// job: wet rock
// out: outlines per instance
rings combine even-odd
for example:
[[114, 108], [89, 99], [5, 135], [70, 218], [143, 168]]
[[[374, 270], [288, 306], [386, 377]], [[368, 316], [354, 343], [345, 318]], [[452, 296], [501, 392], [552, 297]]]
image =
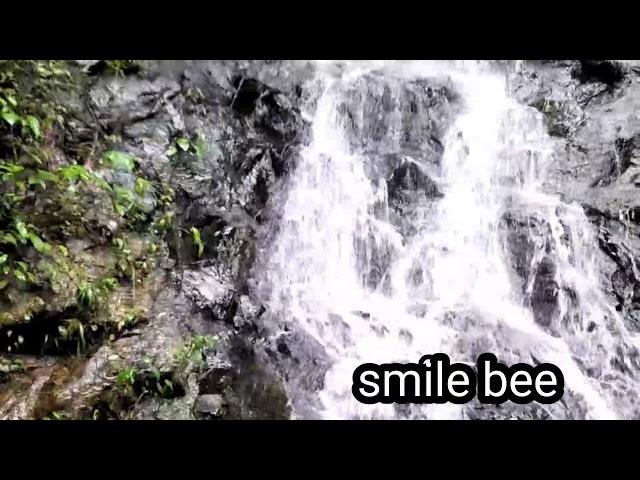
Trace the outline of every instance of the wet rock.
[[505, 233], [505, 242], [510, 258], [510, 262], [521, 281], [522, 292], [525, 293], [535, 270], [537, 261], [536, 252], [548, 252], [552, 250], [551, 239], [551, 230], [548, 224], [535, 216], [519, 211], [507, 211], [502, 216], [500, 226]]
[[255, 79], [239, 76], [234, 79], [232, 83], [236, 90], [234, 97], [231, 102], [231, 107], [235, 110], [243, 115], [250, 115], [255, 109], [258, 101], [265, 89], [263, 84]]
[[558, 312], [558, 297], [559, 287], [555, 279], [556, 273], [556, 266], [553, 260], [549, 257], [544, 257], [538, 264], [534, 279], [530, 301], [535, 321], [543, 327], [549, 327], [553, 321]]
[[[160, 267], [152, 266], [163, 287], [152, 296], [145, 321], [102, 344], [103, 339], [87, 350], [86, 367], [54, 390], [51, 405], [72, 418], [192, 418], [196, 395], [224, 395], [230, 418], [289, 418], [288, 397], [279, 374], [269, 367], [265, 352], [255, 345], [263, 345], [268, 334], [262, 327], [263, 308], [247, 296], [246, 280], [253, 257], [255, 234], [267, 214], [267, 203], [280, 187], [282, 179], [295, 167], [301, 145], [308, 140], [309, 123], [301, 118], [300, 105], [308, 100], [301, 84], [314, 74], [307, 62], [260, 61], [144, 61], [136, 75], [115, 76], [104, 69], [102, 60], [78, 64], [94, 76], [64, 101], [73, 117], [67, 137], [76, 152], [71, 158], [87, 158], [97, 137], [113, 134], [108, 145], [137, 157], [136, 174], [172, 187], [176, 200], [172, 206], [176, 230], [167, 231], [167, 241], [172, 257], [161, 264], [171, 272], [165, 278]], [[214, 356], [226, 358], [225, 362], [212, 362], [209, 353], [203, 378], [196, 378], [176, 363], [175, 353], [193, 334], [219, 334], [234, 341], [220, 341]], [[97, 193], [83, 221], [86, 231], [77, 233], [90, 239], [110, 239], [128, 229], [121, 217], [111, 215], [111, 197]], [[147, 393], [133, 406], [117, 381], [118, 369], [136, 369], [134, 389], [139, 394], [151, 388], [156, 370], [161, 381], [168, 380], [180, 394]], [[48, 325], [53, 332], [76, 313], [63, 308], [34, 318], [33, 326]], [[191, 225], [200, 229], [206, 247], [203, 257], [197, 257], [188, 233]], [[90, 257], [112, 246], [88, 243], [69, 250]], [[169, 156], [168, 150], [182, 136], [199, 145]], [[126, 173], [108, 177], [122, 187], [131, 187], [134, 177]], [[153, 220], [156, 205], [151, 196], [138, 206]], [[117, 293], [112, 313], [132, 299]], [[16, 408], [33, 409], [31, 400], [19, 397]], [[150, 296], [136, 285], [135, 304]], [[280, 351], [290, 347], [292, 358], [300, 354], [288, 343], [280, 343]], [[29, 345], [29, 352], [37, 353], [38, 344]], [[113, 267], [112, 260], [104, 263], [106, 271]], [[149, 241], [151, 231], [140, 232]], [[153, 238], [162, 250], [164, 241]], [[60, 164], [69, 163], [64, 152]], [[96, 278], [106, 272], [95, 270]], [[64, 357], [66, 349], [55, 352]], [[34, 391], [33, 398], [45, 395]]]
[[354, 244], [355, 250], [357, 257], [357, 266], [358, 270], [361, 274], [363, 284], [372, 289], [376, 289], [382, 286], [383, 281], [388, 280], [389, 271], [396, 252], [394, 246], [382, 239], [376, 238], [373, 231], [369, 230], [368, 234], [364, 237], [356, 237]]
[[624, 64], [615, 61], [601, 60], [581, 60], [572, 71], [573, 76], [578, 79], [581, 83], [594, 82], [602, 83], [610, 87], [617, 85], [625, 78], [627, 71]]
[[440, 198], [444, 195], [440, 191], [437, 184], [428, 176], [417, 162], [406, 160], [396, 168], [391, 175], [388, 181], [388, 194], [391, 201], [402, 201], [402, 197], [407, 195], [407, 191], [415, 191], [422, 192], [429, 198]]
[[265, 360], [262, 353], [253, 345], [248, 344], [240, 338], [234, 338], [232, 347], [229, 351], [230, 359], [233, 369], [227, 377], [229, 382], [224, 391], [224, 396], [227, 408], [226, 418], [235, 419], [290, 419], [291, 411], [287, 393], [284, 387], [282, 379]]
[[510, 91], [514, 98], [520, 102], [527, 105], [534, 105], [544, 101], [549, 95], [551, 91], [537, 72], [526, 70], [508, 76]]
[[207, 394], [197, 397], [194, 407], [194, 411], [198, 414], [216, 418], [222, 417], [223, 413], [224, 399], [222, 395], [216, 394]]
[[256, 305], [246, 294], [239, 297], [236, 311], [232, 322], [234, 327], [239, 331], [246, 330], [256, 330], [257, 326], [259, 323], [261, 315], [266, 311], [265, 307], [261, 305]]
[[227, 274], [213, 266], [197, 270], [187, 270], [182, 275], [182, 287], [188, 296], [201, 308], [206, 309], [212, 314], [214, 318], [222, 321], [229, 322], [234, 318], [236, 306], [236, 292], [231, 279]]
[[[634, 253], [640, 245], [639, 233], [633, 219], [638, 205], [636, 187], [639, 171], [637, 165], [640, 118], [635, 113], [640, 105], [640, 85], [638, 73], [629, 62], [583, 60], [529, 65], [519, 74], [510, 76], [513, 91], [517, 91], [519, 100], [537, 108], [544, 114], [547, 127], [556, 140], [556, 160], [551, 166], [546, 184], [548, 190], [561, 195], [568, 201], [576, 201], [583, 205], [585, 211], [599, 233], [599, 246], [607, 256], [601, 260], [602, 284], [629, 328], [634, 331], [637, 327], [632, 313], [636, 307], [637, 280]], [[544, 312], [553, 309], [553, 284], [542, 280], [548, 276], [543, 274], [540, 279], [538, 300]]]
[[171, 80], [160, 78], [151, 81], [146, 79], [113, 77], [114, 78], [101, 78], [89, 92], [90, 104], [100, 122], [107, 127], [113, 128], [119, 125], [124, 125], [149, 118], [159, 112], [164, 102], [176, 95], [180, 90], [179, 84]]
[[544, 116], [545, 121], [549, 134], [555, 136], [566, 137], [572, 134], [581, 127], [584, 120], [584, 115], [581, 109], [574, 103], [567, 101], [559, 101], [543, 98], [533, 103], [532, 106], [540, 111]]
[[369, 74], [357, 79], [345, 92], [344, 99], [338, 107], [338, 111], [345, 119], [350, 144], [354, 151], [359, 152], [384, 154], [402, 150], [407, 155], [420, 156], [420, 152], [433, 150], [446, 130], [452, 115], [448, 103], [450, 92], [445, 86], [427, 80], [403, 81], [375, 74]]

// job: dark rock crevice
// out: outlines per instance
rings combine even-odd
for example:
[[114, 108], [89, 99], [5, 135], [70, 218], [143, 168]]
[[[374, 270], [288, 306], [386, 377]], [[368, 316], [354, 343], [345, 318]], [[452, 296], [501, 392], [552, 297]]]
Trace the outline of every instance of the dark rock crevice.
[[624, 79], [626, 75], [624, 68], [616, 62], [608, 61], [580, 60], [578, 65], [573, 69], [572, 74], [576, 79], [582, 83], [593, 82], [600, 82], [605, 84], [610, 88], [619, 85]]

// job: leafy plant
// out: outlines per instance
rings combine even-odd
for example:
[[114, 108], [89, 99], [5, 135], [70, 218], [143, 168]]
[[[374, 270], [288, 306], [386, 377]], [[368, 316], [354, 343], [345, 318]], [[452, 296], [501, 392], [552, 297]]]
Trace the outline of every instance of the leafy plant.
[[[72, 318], [66, 320], [64, 325], [58, 326], [59, 339], [69, 341], [77, 339], [77, 355], [79, 356], [86, 347], [87, 343], [85, 335], [85, 325], [78, 319]], [[54, 342], [58, 345], [58, 338], [54, 338]]]
[[197, 335], [191, 339], [180, 348], [179, 348], [175, 354], [175, 358], [180, 365], [185, 366], [191, 362], [192, 362], [201, 368], [204, 364], [203, 354], [206, 349], [214, 346], [218, 337]]
[[97, 290], [92, 283], [84, 282], [78, 288], [77, 294], [78, 302], [80, 305], [86, 308], [93, 308], [97, 304], [98, 298]]
[[196, 245], [198, 252], [198, 258], [202, 257], [202, 256], [204, 252], [204, 244], [201, 237], [201, 233], [199, 229], [195, 227], [191, 227], [191, 232], [194, 244]]
[[63, 420], [67, 419], [67, 415], [65, 412], [61, 411], [52, 411], [46, 419], [49, 420]]
[[136, 267], [136, 259], [132, 251], [128, 245], [125, 238], [121, 238], [115, 237], [112, 241], [114, 252], [116, 257], [117, 267], [121, 275], [128, 278], [133, 277]]
[[138, 373], [137, 369], [131, 366], [121, 369], [118, 373], [116, 377], [116, 385], [119, 387], [126, 397], [132, 397], [134, 394], [134, 387]]
[[131, 328], [139, 322], [141, 318], [141, 312], [137, 309], [131, 309], [123, 314], [121, 318], [118, 322], [117, 327], [118, 331], [125, 329]]
[[87, 310], [94, 310], [100, 303], [104, 303], [108, 297], [110, 292], [114, 290], [118, 284], [118, 280], [113, 277], [106, 277], [92, 283], [90, 282], [83, 282], [78, 286], [77, 293], [77, 299], [79, 304]]
[[153, 185], [152, 182], [141, 177], [137, 177], [134, 188], [135, 193], [142, 197], [144, 196], [151, 190]]
[[165, 154], [170, 157], [175, 155], [180, 151], [187, 153], [187, 152], [191, 152], [195, 153], [198, 159], [202, 160], [206, 153], [207, 149], [204, 137], [200, 134], [196, 134], [192, 139], [185, 137], [180, 137], [175, 140], [174, 144], [170, 145]]
[[168, 230], [173, 223], [175, 212], [173, 211], [168, 211], [153, 225], [158, 233], [162, 233]]
[[130, 155], [124, 152], [118, 151], [109, 151], [105, 153], [104, 158], [108, 161], [111, 168], [115, 170], [121, 171], [125, 171], [130, 172], [134, 170], [135, 166], [135, 162], [134, 158]]
[[10, 374], [16, 372], [24, 370], [24, 366], [21, 360], [9, 358], [8, 359], [0, 358], [0, 382], [4, 381], [8, 379]]
[[132, 60], [104, 60], [105, 64], [108, 70], [119, 76], [124, 76], [127, 72], [138, 69], [137, 64]]
[[40, 121], [33, 115], [29, 114], [23, 114], [15, 113], [19, 106], [17, 100], [13, 95], [14, 91], [13, 89], [3, 89], [0, 93], [0, 116], [11, 128], [20, 126], [22, 128], [22, 132], [28, 131], [35, 139], [39, 139], [41, 135]]

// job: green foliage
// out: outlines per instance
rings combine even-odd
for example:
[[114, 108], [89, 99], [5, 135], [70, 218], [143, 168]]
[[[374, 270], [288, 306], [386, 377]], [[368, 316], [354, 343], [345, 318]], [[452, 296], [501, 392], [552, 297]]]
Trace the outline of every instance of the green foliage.
[[156, 387], [160, 396], [163, 397], [169, 397], [173, 394], [174, 390], [174, 384], [170, 379], [166, 378], [161, 380], [160, 382], [160, 378], [156, 383]]
[[207, 148], [204, 136], [200, 134], [195, 134], [192, 138], [180, 137], [175, 140], [174, 144], [170, 145], [165, 154], [170, 157], [176, 155], [178, 152], [191, 153], [195, 154], [198, 159], [202, 160], [205, 156], [207, 152]]
[[177, 146], [183, 151], [188, 151], [191, 145], [190, 141], [186, 138], [178, 138], [176, 141]]
[[[79, 178], [90, 182], [92, 177], [83, 167], [75, 165], [56, 169], [48, 167], [48, 147], [43, 142], [45, 137], [55, 126], [65, 123], [62, 114], [67, 111], [64, 106], [47, 100], [48, 92], [55, 87], [66, 87], [71, 76], [65, 62], [49, 61], [0, 61], [0, 151], [11, 151], [13, 158], [0, 158], [0, 246], [4, 260], [0, 266], [0, 290], [4, 290], [12, 283], [19, 287], [37, 284], [40, 279], [27, 263], [34, 265], [40, 260], [32, 256], [34, 251], [42, 258], [51, 258], [69, 251], [62, 245], [53, 245], [45, 240], [44, 229], [41, 222], [37, 222], [34, 207], [44, 209], [56, 201], [56, 192], [65, 190], [70, 182]], [[52, 194], [47, 196], [45, 201], [39, 201], [39, 191], [52, 190]], [[34, 224], [26, 222], [33, 219]]]
[[154, 225], [155, 229], [158, 233], [162, 233], [166, 231], [170, 228], [173, 223], [175, 215], [175, 211], [167, 211]]
[[73, 182], [79, 180], [88, 181], [90, 178], [89, 172], [81, 165], [71, 165], [60, 168], [59, 173], [63, 179], [69, 182]]
[[19, 372], [24, 370], [24, 366], [21, 360], [17, 359], [7, 358], [0, 358], [0, 382], [6, 381], [13, 372]]
[[109, 298], [110, 294], [117, 286], [119, 282], [115, 277], [106, 277], [94, 282], [83, 282], [78, 286], [77, 293], [77, 301], [80, 306], [88, 310], [93, 310], [99, 305], [104, 303]]
[[118, 332], [125, 329], [129, 329], [136, 325], [141, 319], [141, 310], [135, 309], [131, 309], [124, 313], [118, 322], [117, 326]]
[[120, 370], [117, 374], [116, 379], [116, 384], [117, 386], [125, 397], [134, 397], [134, 387], [138, 373], [138, 371], [134, 366], [130, 366]]
[[24, 120], [36, 139], [40, 138], [41, 135], [40, 124], [38, 119], [32, 115], [27, 115]]
[[[78, 341], [78, 351], [85, 347], [85, 333], [104, 328], [99, 334], [113, 334], [132, 327], [143, 317], [139, 311], [129, 310], [107, 328], [98, 322], [121, 278], [132, 279], [135, 285], [141, 282], [148, 269], [145, 254], [159, 251], [158, 233], [162, 233], [173, 224], [173, 190], [164, 184], [152, 182], [136, 172], [138, 160], [121, 147], [122, 139], [96, 130], [95, 140], [89, 141], [78, 127], [84, 120], [70, 117], [64, 104], [59, 101], [65, 91], [76, 90], [84, 77], [76, 69], [72, 75], [65, 61], [0, 61], [0, 300], [5, 307], [0, 314], [0, 322], [6, 325], [32, 315], [43, 308], [36, 306], [23, 311], [23, 298], [46, 298], [48, 303], [62, 301], [64, 306], [75, 300], [79, 308], [76, 318], [64, 322], [53, 340]], [[113, 252], [116, 258], [116, 270], [100, 273], [107, 276], [94, 280], [86, 265], [90, 253], [75, 249], [72, 257], [64, 239], [69, 236], [90, 238], [96, 245], [113, 240]], [[150, 242], [134, 255], [126, 240], [127, 230], [145, 231], [151, 227]], [[114, 212], [124, 218], [118, 222], [118, 237], [96, 238], [106, 232], [102, 223], [106, 217], [110, 227]], [[133, 61], [105, 61], [108, 70], [123, 74], [136, 68]], [[100, 210], [97, 229], [94, 216], [84, 214], [104, 198], [111, 200], [105, 216]], [[129, 175], [115, 175], [118, 171], [136, 175], [133, 184], [126, 188], [117, 182]]]
[[126, 216], [130, 212], [135, 210], [135, 197], [132, 191], [125, 187], [116, 186], [113, 190], [113, 194], [114, 208], [117, 213], [122, 216]]
[[123, 76], [129, 71], [136, 70], [138, 67], [134, 60], [105, 60], [105, 64], [108, 70], [119, 76]]
[[139, 176], [136, 180], [134, 188], [135, 193], [142, 197], [143, 197], [152, 189], [153, 183]]
[[130, 386], [132, 387], [135, 382], [136, 375], [137, 371], [135, 367], [128, 367], [121, 370], [116, 377], [116, 381], [119, 386]]
[[198, 258], [202, 257], [202, 256], [204, 252], [204, 244], [202, 240], [200, 231], [199, 229], [195, 227], [191, 227], [190, 231], [192, 235], [193, 241], [197, 248], [197, 252]]
[[147, 222], [148, 216], [143, 209], [144, 196], [138, 193], [147, 187], [145, 184], [136, 182], [136, 186], [133, 190], [127, 187], [117, 186], [113, 187], [112, 192], [113, 206], [116, 213], [122, 217], [132, 226], [143, 224]]
[[165, 154], [170, 157], [175, 155], [177, 153], [177, 149], [175, 145], [171, 145], [166, 151]]
[[77, 291], [78, 303], [82, 306], [86, 308], [93, 308], [96, 306], [98, 299], [97, 291], [93, 284], [85, 282], [79, 286]]
[[63, 411], [53, 411], [44, 419], [47, 420], [63, 420], [67, 419], [67, 414]]
[[[63, 325], [58, 326], [59, 339], [68, 341], [77, 340], [77, 353], [79, 356], [86, 347], [85, 326], [80, 319], [72, 318], [70, 319], [66, 319]], [[58, 344], [58, 338], [56, 338], [54, 343]]]
[[[43, 134], [43, 128], [48, 128], [56, 122], [60, 123], [62, 113], [66, 111], [63, 105], [42, 101], [43, 93], [54, 87], [66, 85], [72, 77], [64, 61], [2, 61], [0, 65], [0, 117], [9, 128], [21, 145], [26, 145], [40, 139]], [[33, 84], [29, 91], [22, 91], [21, 79], [25, 77], [29, 77]]]
[[112, 240], [113, 251], [116, 257], [116, 262], [119, 273], [121, 275], [125, 278], [133, 278], [136, 270], [136, 259], [131, 249], [127, 243], [126, 238], [117, 237]]
[[134, 170], [135, 166], [135, 162], [134, 158], [130, 155], [124, 152], [118, 151], [107, 151], [104, 156], [109, 163], [112, 169], [120, 171], [125, 171], [130, 172]]
[[218, 337], [197, 335], [191, 339], [180, 348], [179, 348], [175, 354], [176, 361], [183, 367], [191, 363], [195, 364], [199, 368], [204, 367], [204, 360], [203, 355], [205, 350], [214, 346]]

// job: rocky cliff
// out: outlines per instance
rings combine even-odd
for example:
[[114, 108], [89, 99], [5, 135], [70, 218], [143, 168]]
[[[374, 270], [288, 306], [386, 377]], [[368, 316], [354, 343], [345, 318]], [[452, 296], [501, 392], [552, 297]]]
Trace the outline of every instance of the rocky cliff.
[[[257, 300], [251, 274], [259, 238], [265, 244], [265, 225], [277, 215], [284, 184], [310, 139], [310, 124], [303, 110], [312, 109], [316, 99], [314, 63], [288, 61], [148, 61], [134, 62], [76, 61], [53, 66], [44, 62], [27, 76], [3, 77], [4, 103], [13, 92], [55, 105], [60, 121], [43, 125], [38, 140], [19, 144], [48, 152], [36, 167], [14, 151], [15, 125], [3, 125], [3, 156], [33, 173], [83, 171], [59, 188], [23, 178], [3, 176], [3, 198], [25, 190], [20, 208], [26, 225], [47, 245], [61, 245], [59, 256], [41, 254], [38, 240], [2, 244], [4, 252], [34, 275], [32, 283], [11, 277], [0, 291], [0, 367], [0, 418], [291, 418], [290, 388], [311, 393], [321, 388], [328, 361], [319, 346], [301, 331], [292, 331]], [[510, 92], [518, 101], [540, 110], [554, 142], [556, 162], [544, 188], [582, 206], [593, 224], [600, 246], [609, 260], [603, 267], [604, 288], [632, 332], [640, 331], [640, 275], [638, 271], [640, 201], [635, 189], [640, 185], [640, 68], [635, 63], [610, 61], [525, 62], [517, 71], [507, 67]], [[402, 159], [407, 155], [423, 158], [425, 165], [440, 166], [443, 135], [461, 105], [452, 86], [434, 80], [402, 83], [400, 99], [391, 99], [385, 86], [374, 74], [356, 82], [341, 109], [349, 114], [354, 149], [368, 148], [387, 160], [366, 166], [387, 179], [392, 216], [411, 216], [415, 201], [436, 200], [443, 195], [427, 171]], [[513, 263], [538, 323], [553, 331], [545, 322], [559, 307], [553, 255], [531, 262], [551, 228], [539, 219], [517, 209], [504, 215], [502, 224]], [[380, 151], [375, 142], [391, 132], [379, 113], [395, 110], [404, 118], [396, 151]], [[380, 266], [362, 281], [373, 287], [380, 285], [390, 253], [364, 245]], [[621, 351], [620, 368], [640, 368], [637, 357]], [[19, 228], [9, 213], [2, 218], [2, 234]], [[42, 92], [24, 83], [39, 75], [47, 88]], [[59, 274], [55, 281], [43, 273], [47, 262]]]

